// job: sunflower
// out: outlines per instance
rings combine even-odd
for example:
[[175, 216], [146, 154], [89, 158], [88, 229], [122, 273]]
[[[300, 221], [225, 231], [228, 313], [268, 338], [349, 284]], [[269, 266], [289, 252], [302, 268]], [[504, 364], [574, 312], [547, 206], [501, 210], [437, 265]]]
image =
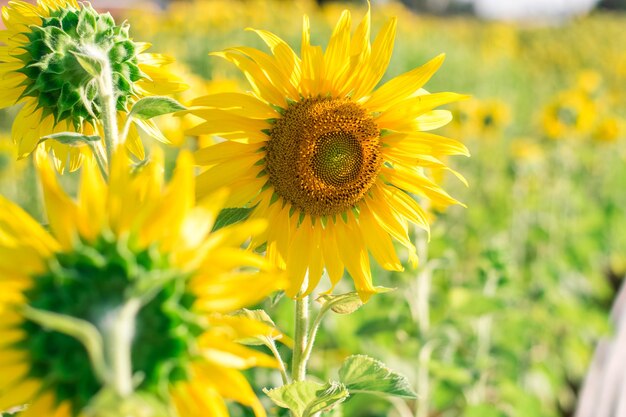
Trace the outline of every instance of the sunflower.
[[83, 346], [74, 338], [55, 331], [46, 331], [24, 313], [29, 308], [88, 320], [100, 329], [108, 311], [133, 289], [133, 283], [151, 283], [157, 278], [170, 277], [156, 296], [144, 305], [137, 317], [132, 352], [133, 373], [144, 376], [136, 390], [160, 396], [174, 408], [181, 417], [202, 415], [227, 416], [225, 397], [251, 407], [258, 417], [266, 414], [240, 370], [255, 366], [277, 367], [275, 359], [237, 343], [241, 339], [264, 335], [274, 330], [249, 318], [224, 314], [257, 302], [276, 288], [280, 280], [265, 258], [240, 248], [250, 232], [259, 232], [265, 221], [253, 221], [212, 231], [217, 214], [226, 196], [222, 190], [196, 204], [193, 197], [195, 180], [191, 155], [185, 152], [180, 156], [172, 180], [164, 186], [160, 156], [137, 172], [129, 173], [123, 151], [119, 150], [112, 163], [109, 183], [105, 183], [91, 161], [84, 165], [77, 202], [62, 192], [51, 164], [39, 162], [50, 233], [16, 205], [0, 196], [0, 411], [22, 404], [28, 404], [24, 417], [56, 416], [63, 417], [77, 416], [101, 387]]
[[[157, 94], [166, 94], [184, 89], [184, 85], [162, 67], [172, 61], [163, 55], [144, 53], [150, 44], [135, 42], [129, 37], [128, 24], [116, 25], [109, 13], [99, 14], [87, 3], [80, 3], [75, 0], [38, 0], [35, 5], [17, 0], [2, 8], [2, 16], [6, 29], [0, 32], [0, 74], [0, 87], [4, 93], [0, 99], [0, 108], [22, 103], [22, 108], [13, 122], [12, 136], [18, 147], [18, 157], [22, 158], [32, 153], [43, 136], [64, 131], [80, 132], [89, 135], [102, 133], [99, 118], [101, 112], [95, 80], [80, 65], [77, 55], [94, 46], [107, 55], [112, 69], [119, 123], [123, 123], [124, 115], [129, 105], [142, 96]], [[58, 170], [62, 171], [67, 168], [71, 171], [77, 169], [87, 153], [87, 147], [75, 147], [52, 141], [46, 141], [46, 148], [53, 151]], [[143, 160], [144, 150], [134, 125], [127, 141], [129, 150]], [[141, 122], [141, 126], [150, 132], [154, 127], [152, 122]]]
[[596, 122], [598, 111], [597, 103], [586, 93], [578, 90], [566, 90], [561, 92], [544, 108], [542, 116], [542, 123], [544, 132], [549, 138], [554, 139], [579, 138], [588, 135]]
[[253, 245], [266, 243], [268, 257], [285, 267], [291, 277], [287, 295], [309, 294], [318, 284], [325, 268], [333, 286], [341, 279], [345, 268], [349, 272], [362, 299], [367, 300], [376, 290], [372, 283], [368, 251], [380, 265], [389, 270], [403, 270], [393, 245], [394, 238], [407, 248], [411, 262], [416, 262], [415, 248], [408, 235], [409, 222], [428, 229], [427, 216], [411, 194], [445, 204], [458, 203], [426, 175], [428, 168], [445, 166], [437, 157], [452, 154], [468, 154], [467, 149], [456, 140], [425, 132], [447, 124], [451, 118], [449, 111], [432, 109], [464, 97], [453, 93], [430, 94], [422, 88], [443, 62], [443, 56], [439, 56], [422, 66], [397, 77], [374, 89], [383, 76], [390, 60], [397, 22], [391, 18], [370, 45], [370, 10], [351, 37], [351, 13], [344, 11], [335, 27], [326, 50], [311, 44], [309, 20], [304, 16], [301, 56], [296, 55], [287, 43], [267, 30], [253, 30], [271, 49], [271, 54], [249, 47], [235, 47], [217, 53], [241, 70], [253, 88], [250, 94], [225, 93], [196, 98], [192, 112], [206, 121], [191, 130], [190, 134], [213, 134], [221, 136], [225, 141], [197, 151], [197, 162], [209, 168], [198, 177], [198, 194], [203, 196], [227, 184], [235, 190], [226, 205], [254, 207], [252, 218], [266, 218], [272, 226], [254, 239]]

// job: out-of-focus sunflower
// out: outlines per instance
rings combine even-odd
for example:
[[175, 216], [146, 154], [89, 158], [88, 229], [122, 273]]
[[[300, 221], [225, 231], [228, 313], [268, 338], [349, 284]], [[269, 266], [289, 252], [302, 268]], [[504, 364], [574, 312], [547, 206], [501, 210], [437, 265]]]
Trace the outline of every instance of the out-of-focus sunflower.
[[478, 132], [476, 133], [480, 136], [485, 137], [496, 137], [500, 135], [508, 125], [510, 122], [511, 117], [510, 110], [506, 103], [501, 100], [495, 99], [487, 99], [479, 102], [479, 103], [475, 110], [475, 118]]
[[254, 366], [277, 366], [274, 359], [234, 342], [268, 332], [267, 326], [247, 318], [223, 314], [254, 303], [275, 289], [279, 281], [264, 257], [239, 248], [248, 235], [264, 227], [263, 221], [254, 221], [211, 231], [226, 194], [222, 190], [196, 204], [194, 196], [195, 178], [191, 156], [185, 153], [180, 156], [171, 183], [163, 185], [161, 156], [134, 173], [130, 172], [121, 149], [113, 159], [109, 183], [105, 183], [91, 161], [85, 164], [77, 202], [63, 192], [49, 163], [39, 160], [50, 233], [16, 205], [0, 196], [0, 375], [0, 411], [19, 404], [29, 404], [22, 417], [54, 416], [63, 417], [78, 416], [101, 387], [82, 344], [72, 337], [56, 331], [46, 331], [27, 314], [29, 310], [60, 314], [88, 321], [99, 329], [106, 328], [108, 313], [124, 302], [125, 297], [142, 286], [163, 283], [159, 292], [144, 305], [137, 316], [132, 351], [133, 372], [142, 376], [136, 390], [157, 396], [172, 405], [180, 416], [228, 416], [223, 398], [229, 398], [251, 407], [258, 417], [266, 414], [240, 370]]
[[[2, 8], [2, 16], [6, 29], [0, 32], [0, 41], [5, 44], [0, 47], [0, 86], [4, 93], [0, 99], [0, 108], [20, 103], [24, 104], [13, 123], [12, 136], [18, 147], [18, 157], [25, 157], [33, 151], [43, 136], [62, 131], [74, 131], [90, 135], [101, 131], [98, 119], [101, 111], [96, 82], [79, 63], [80, 56], [93, 47], [107, 55], [111, 65], [119, 120], [123, 119], [126, 108], [141, 96], [166, 94], [184, 89], [184, 85], [163, 67], [172, 60], [162, 55], [145, 53], [150, 44], [135, 42], [129, 36], [128, 24], [116, 25], [109, 13], [99, 14], [87, 3], [81, 3], [74, 0], [38, 0], [35, 5], [18, 0]], [[58, 170], [78, 168], [87, 151], [87, 147], [77, 147], [46, 140], [46, 147], [52, 150]], [[135, 127], [132, 127], [127, 141], [128, 149], [140, 158], [144, 157], [143, 148]], [[154, 127], [152, 122], [141, 122], [149, 132]]]
[[544, 109], [542, 117], [542, 122], [545, 133], [548, 137], [553, 139], [576, 138], [589, 134], [595, 123], [597, 111], [596, 105], [592, 99], [585, 93], [577, 90], [567, 90], [558, 94], [556, 98]]
[[289, 296], [297, 296], [307, 275], [308, 280], [301, 293], [308, 294], [316, 287], [325, 268], [334, 287], [346, 268], [349, 272], [362, 299], [367, 300], [376, 290], [372, 283], [368, 251], [380, 265], [389, 270], [403, 270], [393, 244], [394, 238], [407, 248], [412, 262], [416, 261], [415, 248], [408, 236], [409, 221], [428, 229], [426, 214], [411, 194], [448, 204], [457, 202], [424, 174], [424, 168], [445, 166], [437, 157], [452, 154], [468, 154], [467, 149], [457, 141], [426, 132], [444, 125], [452, 118], [448, 111], [432, 109], [464, 97], [453, 93], [430, 94], [422, 88], [443, 62], [442, 55], [422, 66], [397, 77], [375, 90], [389, 63], [395, 36], [396, 21], [392, 18], [381, 30], [374, 42], [370, 45], [370, 14], [369, 10], [351, 37], [351, 14], [344, 10], [325, 49], [311, 45], [309, 21], [305, 15], [302, 35], [301, 56], [296, 55], [287, 43], [268, 31], [254, 30], [271, 49], [271, 55], [251, 47], [235, 47], [216, 54], [235, 64], [245, 75], [253, 90], [252, 94], [219, 94], [200, 98], [191, 103], [199, 107], [192, 112], [206, 121], [192, 130], [192, 134], [210, 133], [223, 137], [227, 141], [197, 151], [197, 162], [209, 168], [198, 178], [198, 191], [201, 196], [227, 184], [235, 190], [228, 200], [230, 206], [248, 205], [255, 208], [251, 217], [268, 219], [272, 227], [256, 237], [252, 245], [267, 242], [267, 255], [286, 268], [290, 276]]
[[592, 137], [596, 142], [607, 143], [617, 141], [624, 132], [624, 121], [618, 117], [614, 116], [605, 116], [598, 121], [595, 126], [592, 133]]

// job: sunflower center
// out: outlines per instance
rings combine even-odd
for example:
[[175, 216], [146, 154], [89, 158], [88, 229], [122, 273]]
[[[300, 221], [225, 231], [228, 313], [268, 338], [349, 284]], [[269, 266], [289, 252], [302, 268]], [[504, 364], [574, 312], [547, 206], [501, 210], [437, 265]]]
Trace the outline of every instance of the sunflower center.
[[336, 215], [354, 207], [364, 196], [375, 182], [383, 160], [381, 153], [380, 133], [374, 121], [364, 108], [348, 99], [318, 98], [308, 98], [289, 106], [282, 118], [278, 119], [271, 130], [266, 152], [266, 169], [269, 175], [269, 180], [278, 195], [302, 212], [314, 216]]
[[[94, 242], [78, 245], [70, 252], [57, 254], [50, 260], [48, 271], [34, 278], [34, 286], [26, 292], [29, 305], [34, 308], [80, 318], [99, 326], [107, 312], [121, 304], [125, 295], [138, 280], [147, 278], [149, 274], [171, 274], [184, 278], [183, 274], [170, 266], [167, 257], [162, 255], [155, 247], [136, 251], [123, 242], [109, 236], [102, 236]], [[167, 384], [180, 379], [187, 379], [186, 366], [191, 359], [190, 346], [191, 340], [201, 333], [201, 329], [187, 319], [190, 308], [196, 297], [180, 288], [180, 280], [174, 279], [162, 289], [156, 297], [142, 308], [138, 316], [132, 351], [133, 371], [142, 373], [144, 377], [139, 388], [157, 394]], [[44, 381], [59, 401], [69, 401], [72, 406], [73, 415], [77, 415], [101, 387], [94, 374], [85, 349], [76, 339], [58, 332], [46, 331], [34, 322], [26, 321], [21, 326], [27, 336], [17, 347], [28, 352], [31, 359], [29, 376]]]
[[81, 67], [76, 54], [83, 53], [84, 46], [95, 46], [108, 55], [113, 74], [113, 81], [119, 110], [124, 110], [129, 99], [135, 92], [132, 84], [143, 77], [138, 65], [135, 43], [129, 38], [128, 25], [117, 26], [109, 13], [99, 14], [88, 3], [82, 3], [80, 10], [69, 6], [56, 10], [51, 10], [50, 16], [43, 18], [40, 26], [31, 25], [29, 33], [25, 33], [29, 41], [24, 46], [25, 53], [18, 57], [25, 63], [20, 71], [27, 76], [26, 85], [23, 95], [36, 98], [40, 107], [44, 108], [45, 114], [53, 114], [56, 123], [68, 119], [77, 129], [85, 121], [93, 123], [100, 113], [95, 80]]

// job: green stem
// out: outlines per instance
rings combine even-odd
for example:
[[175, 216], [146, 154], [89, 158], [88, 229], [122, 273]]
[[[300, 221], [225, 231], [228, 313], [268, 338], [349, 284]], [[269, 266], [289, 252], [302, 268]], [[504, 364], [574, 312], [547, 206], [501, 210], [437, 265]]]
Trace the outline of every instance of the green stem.
[[99, 169], [104, 179], [107, 180], [108, 178], [108, 166], [106, 154], [105, 155], [101, 140], [94, 143], [90, 142], [92, 151], [96, 160]]
[[273, 339], [270, 339], [266, 344], [268, 348], [269, 348], [279, 364], [279, 369], [282, 380], [284, 386], [290, 383], [290, 379], [287, 373], [284, 361], [283, 361], [281, 356]]
[[102, 336], [95, 326], [88, 321], [74, 317], [39, 309], [35, 309], [27, 305], [22, 308], [21, 313], [29, 320], [40, 325], [44, 328], [68, 335], [76, 339], [83, 344], [89, 357], [96, 378], [101, 382], [106, 383], [108, 379], [108, 375], [103, 350], [103, 340]]
[[122, 131], [120, 135], [120, 140], [124, 143], [125, 143], [132, 123], [133, 119], [132, 115], [127, 113], [125, 122], [123, 126]]
[[132, 367], [132, 341], [135, 330], [136, 317], [141, 307], [141, 300], [133, 298], [128, 301], [120, 308], [112, 312], [111, 320], [107, 329], [107, 337], [105, 341], [107, 345], [109, 357], [109, 363], [112, 373], [112, 379], [111, 383], [115, 391], [122, 397], [132, 394], [134, 389]]
[[295, 331], [293, 355], [292, 368], [292, 379], [295, 381], [304, 381], [306, 374], [306, 362], [303, 361], [305, 348], [307, 344], [307, 339], [309, 316], [309, 296], [305, 296], [299, 299], [296, 299], [295, 312]]
[[308, 361], [310, 358], [318, 331], [322, 321], [323, 317], [329, 308], [325, 305], [320, 311], [316, 317], [311, 327], [308, 335], [308, 339], [305, 346], [300, 362], [303, 369], [304, 374], [306, 375], [306, 370]]
[[115, 89], [113, 84], [112, 71], [108, 58], [101, 59], [102, 67], [102, 71], [97, 79], [99, 92], [99, 98], [101, 109], [101, 121], [103, 126], [105, 146], [108, 160], [110, 161], [114, 150], [117, 146], [119, 142]]

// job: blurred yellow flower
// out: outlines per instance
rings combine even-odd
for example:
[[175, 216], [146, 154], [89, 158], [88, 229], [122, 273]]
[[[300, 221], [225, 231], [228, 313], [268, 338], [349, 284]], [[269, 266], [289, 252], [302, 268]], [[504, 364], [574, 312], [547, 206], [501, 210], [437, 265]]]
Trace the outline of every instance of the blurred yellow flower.
[[606, 116], [601, 118], [595, 126], [592, 134], [592, 138], [598, 142], [614, 142], [622, 136], [624, 132], [624, 121], [618, 117], [612, 116]]
[[253, 221], [212, 231], [215, 219], [227, 195], [221, 190], [195, 204], [195, 178], [191, 156], [182, 152], [171, 181], [164, 186], [160, 153], [137, 172], [129, 172], [124, 152], [119, 149], [113, 160], [109, 182], [105, 183], [92, 162], [84, 164], [77, 202], [63, 192], [49, 163], [40, 154], [39, 171], [42, 180], [50, 233], [16, 205], [0, 196], [0, 317], [0, 411], [21, 404], [28, 404], [24, 417], [77, 416], [101, 387], [83, 346], [74, 338], [55, 331], [47, 331], [26, 316], [25, 308], [80, 318], [101, 327], [109, 310], [119, 306], [126, 296], [140, 286], [163, 282], [162, 289], [144, 304], [137, 317], [132, 354], [133, 371], [144, 376], [136, 389], [158, 396], [174, 406], [180, 416], [228, 416], [223, 398], [229, 398], [251, 407], [257, 416], [265, 416], [263, 408], [239, 370], [255, 366], [277, 366], [274, 359], [234, 342], [269, 331], [266, 326], [248, 318], [222, 315], [257, 302], [278, 287], [280, 280], [263, 257], [240, 248], [241, 243], [252, 233], [257, 233], [265, 227], [262, 221]]
[[574, 138], [578, 138], [589, 133], [593, 127], [596, 120], [597, 109], [595, 102], [586, 94], [576, 90], [566, 90], [557, 95], [555, 99], [545, 107], [542, 117], [542, 122], [544, 131], [548, 137], [553, 139]]
[[195, 100], [194, 105], [205, 107], [192, 112], [206, 121], [192, 130], [190, 134], [216, 134], [227, 141], [197, 151], [197, 161], [208, 169], [198, 177], [199, 195], [205, 195], [227, 184], [235, 190], [226, 205], [255, 207], [252, 218], [267, 218], [272, 226], [254, 239], [253, 246], [267, 242], [267, 256], [287, 268], [291, 283], [285, 292], [292, 297], [313, 292], [325, 268], [334, 287], [341, 278], [346, 267], [360, 296], [364, 301], [377, 291], [372, 282], [368, 251], [381, 266], [389, 270], [403, 270], [392, 243], [395, 239], [408, 249], [411, 262], [416, 262], [415, 248], [408, 235], [409, 221], [428, 229], [427, 215], [409, 193], [444, 204], [458, 203], [423, 173], [424, 168], [445, 167], [439, 156], [469, 153], [458, 141], [426, 132], [445, 125], [451, 118], [449, 111], [432, 109], [466, 97], [452, 93], [429, 93], [422, 88], [443, 62], [442, 54], [423, 66], [390, 80], [374, 91], [390, 61], [395, 35], [396, 19], [388, 20], [371, 45], [369, 10], [351, 37], [351, 15], [345, 10], [335, 27], [325, 52], [311, 44], [309, 19], [305, 16], [302, 32], [301, 57], [284, 41], [269, 31], [253, 30], [271, 49], [271, 55], [250, 47], [235, 47], [216, 54], [237, 66], [251, 83], [253, 94], [228, 93], [206, 96]]
[[[184, 85], [162, 67], [172, 60], [161, 55], [144, 53], [150, 45], [133, 41], [129, 36], [127, 23], [117, 26], [110, 14], [99, 14], [87, 3], [80, 3], [75, 0], [38, 0], [35, 5], [18, 0], [1, 9], [6, 29], [0, 32], [0, 39], [4, 44], [0, 49], [0, 86], [4, 92], [0, 102], [0, 108], [22, 103], [23, 107], [13, 122], [12, 136], [18, 147], [18, 155], [21, 159], [34, 151], [42, 137], [56, 132], [73, 131], [91, 135], [102, 131], [98, 119], [101, 111], [96, 84], [93, 77], [80, 65], [80, 56], [93, 48], [106, 52], [112, 68], [118, 116], [122, 124], [127, 106], [144, 95], [166, 94], [183, 89]], [[46, 140], [45, 146], [53, 152], [57, 167], [61, 172], [68, 167], [71, 172], [79, 167], [89, 149]], [[140, 158], [144, 157], [142, 144], [134, 126], [127, 142], [129, 150]], [[143, 123], [149, 132], [154, 125], [148, 121]]]

